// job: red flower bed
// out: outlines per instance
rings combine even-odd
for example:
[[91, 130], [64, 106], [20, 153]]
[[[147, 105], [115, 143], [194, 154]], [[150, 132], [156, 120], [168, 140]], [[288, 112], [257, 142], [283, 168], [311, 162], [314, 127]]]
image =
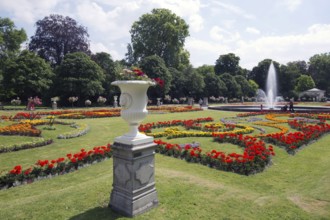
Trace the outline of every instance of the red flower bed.
[[219, 135], [213, 134], [214, 140], [220, 143], [225, 143], [225, 142], [234, 144], [244, 148], [244, 153], [242, 154], [233, 153], [227, 154], [223, 152], [214, 150], [205, 154], [202, 154], [202, 149], [198, 147], [194, 148], [188, 145], [181, 147], [177, 144], [166, 143], [161, 140], [157, 140], [154, 142], [158, 145], [156, 152], [185, 160], [191, 162], [197, 162], [207, 166], [221, 170], [238, 173], [239, 174], [248, 175], [260, 172], [264, 170], [266, 166], [270, 164], [271, 160], [271, 156], [275, 155], [272, 146], [266, 147], [264, 142], [256, 138], [249, 136], [245, 136], [241, 134], [227, 134]]
[[325, 123], [323, 123], [315, 125], [309, 125], [305, 123], [298, 120], [291, 120], [288, 122], [291, 127], [300, 131], [288, 133], [286, 134], [281, 133], [269, 134], [263, 137], [265, 141], [284, 147], [288, 153], [293, 154], [302, 146], [307, 144], [313, 140], [315, 140], [319, 138], [324, 134], [329, 132], [330, 130], [330, 125]]
[[17, 185], [25, 181], [34, 181], [41, 177], [45, 177], [56, 174], [61, 175], [75, 170], [85, 164], [90, 164], [94, 162], [98, 162], [106, 158], [110, 158], [112, 155], [111, 147], [109, 143], [107, 146], [101, 146], [95, 147], [91, 150], [86, 151], [85, 149], [82, 149], [78, 152], [73, 154], [71, 153], [67, 154], [66, 157], [61, 157], [56, 159], [50, 160], [38, 160], [34, 166], [24, 170], [22, 168], [20, 164], [16, 166], [5, 175], [0, 177], [0, 189], [9, 188]]

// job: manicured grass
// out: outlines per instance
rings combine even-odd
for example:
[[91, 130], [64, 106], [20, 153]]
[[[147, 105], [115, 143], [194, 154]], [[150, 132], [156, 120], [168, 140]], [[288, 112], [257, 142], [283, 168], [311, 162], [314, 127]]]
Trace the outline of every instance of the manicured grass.
[[[245, 176], [213, 169], [197, 164], [188, 163], [182, 160], [156, 154], [155, 176], [159, 202], [159, 206], [146, 213], [136, 217], [135, 219], [258, 219], [330, 219], [330, 150], [329, 146], [330, 134], [301, 150], [294, 156], [287, 154], [283, 149], [275, 147], [276, 155], [273, 159], [273, 165], [269, 167], [262, 173], [250, 176]], [[112, 158], [105, 161], [68, 174], [35, 182], [31, 184], [0, 191], [0, 219], [127, 219], [113, 212], [108, 207], [113, 178]], [[128, 128], [125, 122], [120, 118], [101, 118], [99, 119], [84, 119], [78, 121], [87, 124], [92, 128], [87, 134], [78, 138], [64, 140], [54, 139], [54, 143], [48, 146], [15, 152], [0, 154], [0, 173], [6, 172], [19, 163], [25, 169], [40, 159], [53, 159], [64, 156], [68, 153], [74, 153], [83, 148], [89, 149], [96, 146], [112, 143], [115, 137], [123, 134]], [[212, 116], [217, 122], [221, 117], [235, 116], [236, 112], [204, 111], [200, 112], [161, 114], [150, 114], [143, 123], [181, 119], [191, 119]], [[214, 147], [221, 147], [225, 145], [212, 142], [212, 138], [181, 138], [177, 139], [163, 140], [183, 143], [195, 141], [200, 142], [204, 153]], [[226, 145], [238, 152], [242, 149], [235, 146]], [[0, 135], [0, 143], [7, 138]]]

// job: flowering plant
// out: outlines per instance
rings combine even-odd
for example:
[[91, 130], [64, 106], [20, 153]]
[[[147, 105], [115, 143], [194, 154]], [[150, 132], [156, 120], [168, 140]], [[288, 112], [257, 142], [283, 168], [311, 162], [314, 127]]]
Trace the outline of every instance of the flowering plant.
[[120, 78], [123, 80], [140, 80], [151, 81], [156, 83], [162, 87], [164, 86], [164, 82], [162, 79], [158, 78], [153, 78], [155, 79], [150, 78], [140, 69], [136, 67], [135, 67], [131, 69], [133, 70], [125, 69], [123, 69], [123, 71], [124, 72], [120, 73]]

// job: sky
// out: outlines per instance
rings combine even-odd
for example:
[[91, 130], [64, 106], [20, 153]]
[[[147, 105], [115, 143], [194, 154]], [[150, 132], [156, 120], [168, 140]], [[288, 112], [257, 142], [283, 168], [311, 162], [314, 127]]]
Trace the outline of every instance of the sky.
[[240, 67], [251, 69], [263, 60], [268, 58], [283, 64], [294, 61], [303, 60], [307, 62], [312, 55], [330, 52], [330, 0], [324, 0], [78, 0], [0, 0], [0, 17], [7, 17], [14, 21], [17, 28], [23, 28], [27, 33], [29, 38], [35, 34], [36, 29], [35, 22], [51, 14], [58, 14], [71, 17], [88, 29], [91, 50], [93, 53], [100, 52], [108, 52], [114, 60], [120, 60], [124, 58], [127, 51], [127, 45], [131, 40], [129, 32], [133, 23], [138, 20], [143, 14], [150, 13], [153, 8], [167, 8], [186, 21], [189, 26], [190, 36], [186, 38], [185, 47], [190, 53], [190, 62], [195, 68], [205, 64], [213, 66], [220, 55], [232, 53], [240, 57]]

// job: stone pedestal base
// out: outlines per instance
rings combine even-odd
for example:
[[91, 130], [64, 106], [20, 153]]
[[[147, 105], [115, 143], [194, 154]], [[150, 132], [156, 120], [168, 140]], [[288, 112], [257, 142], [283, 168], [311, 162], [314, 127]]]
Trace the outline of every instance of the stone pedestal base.
[[137, 141], [122, 141], [123, 143], [118, 142], [121, 138], [116, 139], [114, 145], [112, 146], [113, 150], [113, 188], [111, 193], [109, 206], [115, 211], [130, 217], [140, 214], [158, 205], [158, 201], [154, 178], [154, 150], [156, 145], [153, 141], [153, 137], [146, 137], [144, 140], [140, 139]]

